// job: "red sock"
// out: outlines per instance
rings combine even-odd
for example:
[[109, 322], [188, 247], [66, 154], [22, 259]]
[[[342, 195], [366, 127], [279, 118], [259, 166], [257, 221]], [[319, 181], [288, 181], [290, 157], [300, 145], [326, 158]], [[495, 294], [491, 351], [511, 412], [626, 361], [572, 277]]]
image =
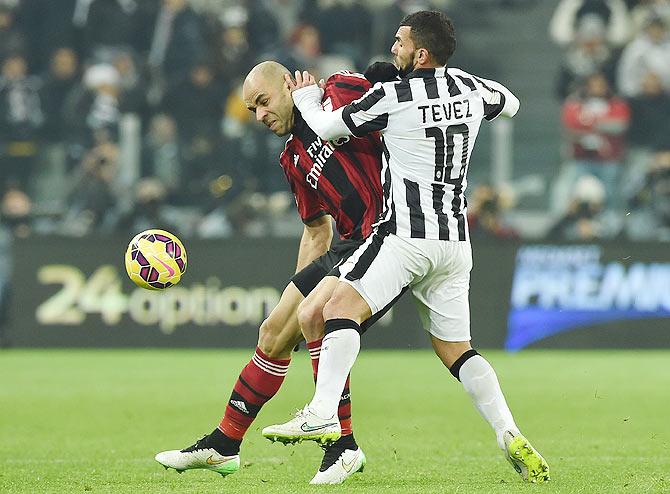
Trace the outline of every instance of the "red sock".
[[[351, 416], [351, 406], [349, 384], [350, 380], [350, 376], [348, 376], [342, 393], [338, 409], [338, 416], [343, 436], [353, 434]], [[318, 368], [322, 339], [321, 339], [306, 343], [311, 359], [314, 381], [316, 382], [318, 372]]]
[[218, 427], [227, 436], [232, 439], [241, 440], [262, 407], [268, 401], [277, 393], [286, 375], [290, 360], [281, 360], [268, 358], [260, 349], [256, 348], [255, 354], [242, 371], [235, 385], [225, 411], [225, 414]]
[[311, 361], [313, 372], [313, 377], [315, 384], [317, 378], [318, 370], [318, 366], [322, 339], [311, 342], [307, 342], [306, 346], [310, 354]]

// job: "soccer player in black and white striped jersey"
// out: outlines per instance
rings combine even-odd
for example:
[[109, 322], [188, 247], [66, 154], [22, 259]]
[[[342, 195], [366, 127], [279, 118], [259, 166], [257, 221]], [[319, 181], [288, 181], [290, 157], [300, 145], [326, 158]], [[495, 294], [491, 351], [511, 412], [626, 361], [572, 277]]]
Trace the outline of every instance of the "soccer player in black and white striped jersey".
[[452, 22], [444, 13], [423, 11], [406, 16], [400, 24], [391, 52], [402, 79], [376, 84], [363, 97], [333, 112], [323, 111], [319, 88], [310, 74], [296, 72], [296, 82], [287, 77], [296, 104], [306, 122], [322, 139], [329, 140], [345, 136], [361, 136], [374, 132], [381, 132], [383, 144], [381, 175], [384, 193], [384, 209], [376, 230], [340, 268], [340, 282], [324, 309], [325, 337], [322, 344], [316, 392], [311, 402], [290, 422], [272, 427], [298, 439], [321, 430], [331, 437], [339, 426], [333, 419], [344, 383], [360, 349], [360, 324], [373, 315], [407, 287], [411, 290], [425, 328], [429, 332], [436, 353], [471, 396], [477, 409], [494, 429], [499, 446], [522, 477], [533, 482], [549, 480], [548, 464], [520, 432], [507, 405], [494, 371], [489, 363], [471, 347], [468, 294], [472, 259], [467, 225], [465, 192], [470, 155], [482, 120], [490, 120], [500, 115], [513, 117], [519, 108], [519, 100], [503, 85], [445, 66], [456, 45]]

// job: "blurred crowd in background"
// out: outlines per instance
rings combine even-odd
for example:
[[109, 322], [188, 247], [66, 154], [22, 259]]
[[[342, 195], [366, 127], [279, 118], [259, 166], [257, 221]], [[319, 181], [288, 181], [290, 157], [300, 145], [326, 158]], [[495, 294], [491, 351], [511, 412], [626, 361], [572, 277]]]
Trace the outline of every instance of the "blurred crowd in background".
[[[340, 69], [363, 70], [371, 61], [386, 59], [399, 19], [413, 11], [434, 7], [457, 13], [460, 1], [251, 0], [0, 0], [0, 218], [12, 236], [50, 234], [77, 236], [116, 232], [135, 233], [148, 227], [161, 227], [187, 237], [219, 238], [237, 235], [298, 235], [302, 229], [277, 158], [286, 142], [260, 126], [241, 100], [241, 83], [248, 70], [261, 60], [275, 59], [292, 69], [309, 69], [322, 78]], [[638, 240], [670, 240], [670, 0], [560, 0], [547, 26], [550, 38], [564, 49], [563, 61], [556, 60], [556, 97], [562, 101], [562, 114], [546, 116], [562, 120], [564, 160], [546, 211], [554, 214], [541, 233], [555, 239], [631, 238]], [[469, 192], [473, 237], [517, 238], [525, 234], [505, 219], [515, 206], [513, 190], [479, 182]], [[470, 0], [487, 8], [505, 9], [534, 4], [534, 0]]]
[[575, 239], [626, 237], [636, 240], [670, 240], [670, 0], [631, 1], [617, 0], [560, 0], [549, 25], [551, 39], [563, 48], [564, 54], [556, 86], [556, 95], [563, 101], [561, 117], [564, 134], [564, 165], [555, 188], [558, 197], [568, 204], [567, 210], [548, 232], [549, 237]]

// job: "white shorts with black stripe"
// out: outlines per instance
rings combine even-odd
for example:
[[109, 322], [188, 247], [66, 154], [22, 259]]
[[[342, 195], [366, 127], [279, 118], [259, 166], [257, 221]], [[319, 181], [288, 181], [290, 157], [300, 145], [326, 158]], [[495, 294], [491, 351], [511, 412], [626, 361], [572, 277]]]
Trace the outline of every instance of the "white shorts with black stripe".
[[402, 238], [392, 234], [383, 235], [375, 232], [340, 266], [340, 280], [350, 284], [362, 296], [369, 306], [373, 315], [395, 298], [405, 287], [409, 286], [425, 329], [438, 339], [445, 341], [470, 341], [469, 285], [472, 257], [470, 242]]

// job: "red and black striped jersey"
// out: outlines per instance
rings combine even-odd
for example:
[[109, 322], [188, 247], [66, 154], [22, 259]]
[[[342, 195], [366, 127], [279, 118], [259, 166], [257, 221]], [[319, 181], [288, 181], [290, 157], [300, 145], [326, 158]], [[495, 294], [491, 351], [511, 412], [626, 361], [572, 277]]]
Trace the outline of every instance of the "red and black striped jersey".
[[[344, 239], [364, 239], [372, 232], [372, 227], [382, 212], [382, 190], [380, 177], [382, 148], [378, 134], [370, 134], [361, 138], [349, 137], [336, 141], [322, 141], [308, 126], [296, 109], [294, 127], [280, 158], [280, 164], [287, 177], [296, 200], [298, 210], [303, 222], [308, 223], [325, 214], [331, 215], [335, 220], [339, 236]], [[362, 75], [342, 71], [331, 76], [327, 81], [322, 101], [324, 109], [333, 110], [346, 105], [357, 99], [370, 88], [370, 84]]]

